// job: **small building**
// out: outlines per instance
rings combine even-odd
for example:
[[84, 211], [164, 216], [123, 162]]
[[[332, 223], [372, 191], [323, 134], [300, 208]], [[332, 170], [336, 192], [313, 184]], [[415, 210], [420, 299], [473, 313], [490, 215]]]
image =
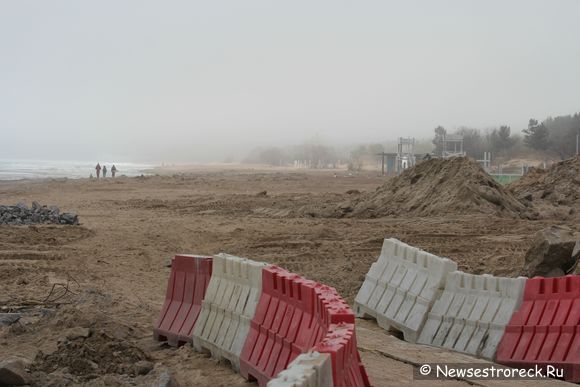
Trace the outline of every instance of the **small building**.
[[443, 158], [447, 158], [459, 156], [465, 156], [465, 153], [463, 149], [464, 139], [463, 135], [444, 134], [440, 144], [441, 144], [442, 156]]
[[416, 159], [414, 149], [415, 143], [415, 139], [411, 137], [404, 138], [400, 136], [398, 140], [398, 144], [397, 161], [396, 159], [398, 173], [415, 165], [416, 163]]

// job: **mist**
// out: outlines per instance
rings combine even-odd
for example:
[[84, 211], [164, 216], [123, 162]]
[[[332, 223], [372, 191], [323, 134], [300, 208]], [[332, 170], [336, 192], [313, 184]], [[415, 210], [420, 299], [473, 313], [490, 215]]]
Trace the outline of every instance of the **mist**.
[[97, 160], [101, 159], [141, 162], [202, 162], [238, 160], [257, 146], [298, 144], [312, 139], [333, 145], [391, 140], [399, 136], [432, 137], [433, 127], [493, 127], [504, 123], [516, 131], [525, 128], [530, 117], [541, 118], [580, 110], [580, 30], [578, 1], [416, 1], [316, 2], [228, 1], [213, 2], [161, 1], [68, 1], [48, 2], [36, 1], [0, 2], [0, 131], [3, 145], [0, 158]]

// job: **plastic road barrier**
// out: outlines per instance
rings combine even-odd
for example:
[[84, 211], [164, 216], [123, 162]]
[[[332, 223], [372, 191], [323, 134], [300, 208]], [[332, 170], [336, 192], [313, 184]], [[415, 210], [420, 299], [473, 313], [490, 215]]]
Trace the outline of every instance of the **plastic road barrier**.
[[354, 324], [340, 323], [330, 325], [327, 335], [323, 341], [314, 347], [314, 350], [321, 352], [330, 354], [332, 361], [332, 370], [334, 385], [336, 387], [359, 387], [370, 386], [370, 382], [363, 365], [357, 347]]
[[[319, 352], [331, 354], [334, 386], [346, 385], [336, 366], [353, 364], [353, 357], [357, 362], [358, 367], [353, 367], [348, 371], [358, 373], [355, 378], [363, 381], [364, 385], [368, 385], [368, 379], [360, 361], [354, 335], [354, 315], [343, 299], [339, 297], [334, 289], [303, 278], [278, 267], [272, 266], [263, 269], [263, 293], [253, 320], [250, 331], [240, 358], [240, 374], [250, 380], [256, 380], [260, 386], [264, 386], [301, 354], [308, 352], [313, 348]], [[352, 327], [350, 331], [334, 332], [335, 324], [347, 324]], [[326, 345], [318, 348], [317, 344]]]
[[435, 300], [443, 288], [447, 275], [457, 269], [457, 264], [449, 259], [439, 257], [394, 239], [385, 239], [380, 256], [377, 261], [373, 263], [355, 299], [355, 310], [358, 317], [370, 316], [376, 318], [378, 325], [387, 330], [394, 328], [402, 332], [406, 341], [415, 343], [429, 311]]
[[546, 278], [538, 277], [527, 280], [522, 305], [513, 315], [498, 348], [496, 358], [498, 363], [514, 367], [533, 367], [537, 365], [544, 367], [551, 365], [564, 369], [564, 379], [573, 382], [580, 382], [580, 276], [575, 275], [556, 278]]
[[321, 387], [331, 386], [346, 387], [371, 386], [358, 352], [354, 325], [355, 317], [351, 309], [333, 288], [303, 278], [278, 267], [220, 253], [213, 258], [190, 256], [176, 256], [173, 261], [164, 305], [154, 331], [157, 340], [167, 340], [174, 346], [190, 340], [197, 351], [208, 351], [216, 358], [226, 360], [247, 379], [257, 380], [260, 386], [298, 386]]
[[298, 356], [289, 364], [288, 368], [280, 372], [275, 379], [270, 380], [267, 385], [269, 387], [333, 387], [332, 372], [332, 368], [330, 355], [317, 352], [310, 352]]
[[202, 302], [212, 273], [212, 258], [192, 255], [176, 255], [172, 261], [171, 272], [167, 287], [165, 301], [154, 329], [155, 340], [166, 341], [173, 346], [181, 345], [191, 341], [192, 332], [200, 311]]
[[193, 332], [193, 344], [196, 351], [209, 350], [214, 358], [229, 360], [235, 370], [239, 370], [239, 360], [241, 352], [250, 328], [250, 322], [256, 312], [256, 308], [262, 292], [262, 270], [267, 264], [225, 254], [221, 254], [214, 257], [213, 274], [207, 290], [206, 296], [202, 304], [200, 316]]
[[526, 277], [512, 278], [495, 277], [488, 275], [474, 275], [456, 271], [449, 275], [444, 291], [436, 301], [428, 315], [428, 319], [421, 332], [418, 343], [448, 348], [493, 360], [498, 345], [504, 333], [505, 328], [514, 312], [521, 304]]

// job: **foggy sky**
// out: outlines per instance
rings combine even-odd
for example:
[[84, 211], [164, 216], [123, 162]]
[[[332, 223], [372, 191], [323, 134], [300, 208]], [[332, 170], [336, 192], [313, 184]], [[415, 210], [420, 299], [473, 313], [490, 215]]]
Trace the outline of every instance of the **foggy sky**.
[[404, 135], [431, 137], [434, 126], [441, 125], [451, 129], [462, 125], [482, 128], [508, 124], [518, 133], [530, 119], [580, 112], [580, 1], [482, 1], [269, 1], [127, 1], [52, 1], [0, 0], [0, 158], [33, 158], [164, 162], [179, 161], [221, 161], [230, 156], [239, 157], [255, 145], [277, 145], [301, 143], [314, 137], [328, 143], [385, 141]]

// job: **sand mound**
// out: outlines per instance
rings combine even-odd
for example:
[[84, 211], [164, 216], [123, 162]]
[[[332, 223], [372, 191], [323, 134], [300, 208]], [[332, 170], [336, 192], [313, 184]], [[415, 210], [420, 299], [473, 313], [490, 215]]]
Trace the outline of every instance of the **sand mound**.
[[87, 335], [75, 337], [59, 342], [57, 351], [50, 354], [39, 353], [34, 363], [35, 369], [48, 373], [53, 372], [60, 368], [68, 367], [68, 371], [73, 375], [89, 378], [93, 378], [97, 375], [102, 375], [111, 373], [126, 374], [137, 377], [139, 370], [134, 366], [138, 361], [147, 360], [146, 354], [140, 349], [128, 341], [118, 339], [103, 330], [96, 332], [88, 331]]
[[509, 185], [508, 188], [518, 199], [525, 201], [532, 202], [543, 216], [559, 215], [564, 217], [577, 213], [580, 209], [580, 156], [576, 156], [553, 165], [546, 170], [540, 169], [534, 169], [518, 181]]
[[389, 179], [373, 193], [358, 198], [339, 206], [339, 211], [343, 216], [368, 217], [395, 216], [405, 215], [412, 216], [421, 216], [480, 213], [511, 217], [528, 218], [534, 217], [532, 211], [488, 175], [476, 162], [464, 157], [458, 157], [450, 159], [435, 159], [423, 162], [395, 177]]
[[[46, 304], [38, 308], [24, 308], [19, 310], [22, 315], [22, 319], [7, 330], [6, 340], [16, 343], [25, 342], [35, 337], [42, 337], [33, 342], [38, 349], [29, 367], [32, 385], [84, 385], [93, 379], [106, 378], [115, 382], [99, 385], [151, 385], [152, 380], [147, 383], [139, 383], [147, 372], [142, 371], [143, 366], [149, 366], [148, 372], [154, 367], [150, 357], [137, 343], [142, 332], [139, 327], [135, 327], [119, 318], [119, 313], [105, 314], [100, 309], [113, 307], [116, 301], [108, 294], [94, 288], [87, 288], [74, 295], [70, 293], [60, 299], [63, 303], [59, 305]], [[149, 380], [155, 376], [149, 375]]]

